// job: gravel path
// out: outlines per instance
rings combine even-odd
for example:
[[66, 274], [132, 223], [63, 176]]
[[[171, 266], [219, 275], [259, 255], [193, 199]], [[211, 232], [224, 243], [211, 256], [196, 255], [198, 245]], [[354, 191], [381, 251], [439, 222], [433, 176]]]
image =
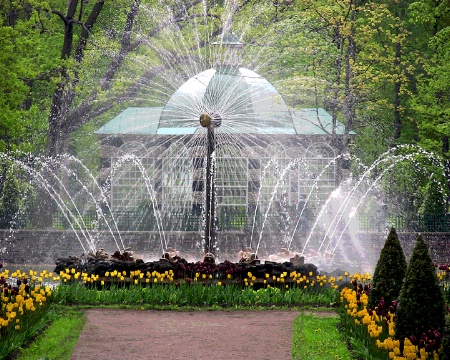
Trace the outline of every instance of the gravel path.
[[194, 311], [190, 312], [117, 310], [105, 309], [86, 309], [87, 321], [72, 355], [71, 360], [129, 360], [133, 359], [184, 360], [190, 359], [201, 360], [239, 360], [243, 359], [262, 360], [286, 360], [292, 358], [291, 353], [294, 319], [299, 313], [295, 311], [280, 311], [276, 310], [260, 311]]

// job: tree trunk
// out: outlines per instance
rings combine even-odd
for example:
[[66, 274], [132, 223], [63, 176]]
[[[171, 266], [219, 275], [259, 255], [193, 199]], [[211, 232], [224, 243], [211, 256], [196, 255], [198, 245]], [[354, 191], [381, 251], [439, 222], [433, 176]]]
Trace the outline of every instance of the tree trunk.
[[446, 211], [449, 212], [450, 210], [450, 143], [449, 136], [445, 135], [442, 138], [442, 145], [443, 143], [442, 149], [444, 161], [444, 168], [447, 185], [447, 196], [445, 200], [446, 202]]
[[349, 151], [349, 134], [353, 129], [355, 118], [355, 96], [353, 86], [354, 73], [353, 66], [355, 62], [356, 56], [355, 31], [354, 25], [356, 13], [356, 7], [355, 0], [353, 0], [351, 4], [350, 15], [349, 22], [350, 20], [350, 33], [347, 37], [347, 48], [345, 60], [345, 99], [343, 109], [344, 117], [346, 122], [343, 140], [343, 152], [346, 153]]
[[[71, 78], [68, 74], [67, 68], [63, 66], [60, 70], [60, 80], [53, 94], [51, 107], [48, 122], [49, 123], [47, 141], [47, 156], [55, 161], [60, 154], [62, 154], [68, 145], [68, 139], [70, 135], [66, 128], [64, 121], [72, 104], [74, 96], [74, 89], [78, 81], [77, 73]], [[82, 9], [82, 5], [80, 8], [80, 19], [76, 19], [76, 13], [79, 2], [78, 0], [70, 0], [68, 3], [68, 9], [65, 15], [57, 11], [52, 12], [59, 16], [64, 24], [64, 40], [60, 58], [64, 60], [72, 58], [73, 48], [74, 25], [81, 25], [83, 29], [80, 38], [76, 54], [78, 61], [82, 60], [82, 56], [90, 30], [94, 24], [105, 1], [97, 1], [86, 23], [81, 23]], [[52, 215], [56, 208], [54, 201], [46, 189], [38, 189], [36, 208], [32, 220], [33, 225], [37, 227], [48, 227], [52, 225]], [[49, 175], [48, 179], [47, 190], [58, 192], [58, 187], [53, 177]]]
[[[103, 101], [100, 107], [96, 101], [99, 95], [97, 88], [93, 88], [91, 93], [86, 96], [86, 100], [76, 107], [72, 108], [77, 84], [79, 80], [76, 69], [69, 71], [65, 68], [59, 69], [61, 78], [53, 95], [52, 104], [48, 121], [49, 125], [47, 147], [47, 156], [56, 157], [61, 154], [67, 145], [70, 134], [77, 130], [87, 122], [96, 116], [100, 115], [112, 107], [136, 94], [156, 76], [164, 70], [164, 66], [156, 66], [146, 71], [135, 84], [127, 89], [121, 94]], [[69, 0], [67, 13], [63, 14], [57, 11], [52, 12], [59, 16], [64, 23], [64, 43], [61, 55], [62, 60], [73, 57], [78, 64], [82, 64], [87, 39], [102, 9], [105, 0], [97, 0], [91, 11], [87, 20], [83, 23], [81, 19], [83, 14], [82, 3], [78, 0]], [[110, 89], [112, 85], [112, 80], [119, 70], [129, 53], [143, 44], [142, 38], [131, 43], [131, 35], [136, 17], [139, 11], [141, 0], [135, 0], [131, 2], [122, 36], [121, 47], [116, 56], [112, 59], [108, 68], [100, 81], [101, 89], [105, 91]], [[193, 0], [181, 8], [168, 22], [182, 22], [186, 20], [187, 11], [203, 1], [201, 0]], [[74, 53], [73, 34], [75, 24], [82, 27], [80, 38]], [[168, 24], [161, 24], [150, 31], [146, 36], [151, 37], [155, 35]], [[246, 4], [251, 2], [247, 0], [233, 10], [237, 12]], [[175, 55], [173, 58], [174, 62], [181, 61], [184, 57]], [[196, 47], [203, 47], [205, 43], [199, 43]], [[80, 4], [78, 19], [77, 17], [77, 9]], [[211, 36], [218, 35], [214, 31]], [[49, 209], [47, 203], [45, 209]], [[38, 214], [42, 218], [42, 213]]]
[[336, 134], [337, 120], [337, 115], [340, 107], [339, 104], [339, 90], [341, 83], [341, 77], [343, 57], [344, 40], [340, 33], [338, 25], [334, 30], [333, 42], [337, 48], [339, 52], [337, 57], [334, 62], [335, 76], [335, 81], [332, 99], [331, 102], [332, 127], [332, 134]]
[[[393, 113], [393, 143], [400, 138], [401, 132], [401, 112], [400, 108], [401, 102], [400, 92], [402, 84], [400, 80], [396, 80], [394, 84], [393, 95], [394, 96], [393, 101], [393, 108], [394, 106]], [[398, 70], [398, 74], [400, 73], [401, 53], [401, 44], [396, 42], [395, 56], [395, 60], [394, 64], [396, 69]]]

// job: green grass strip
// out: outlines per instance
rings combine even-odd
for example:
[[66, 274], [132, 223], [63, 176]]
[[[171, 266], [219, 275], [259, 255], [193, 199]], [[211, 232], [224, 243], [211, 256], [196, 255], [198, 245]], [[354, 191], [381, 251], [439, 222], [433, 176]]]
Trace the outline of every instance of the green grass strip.
[[337, 327], [340, 320], [338, 315], [330, 314], [326, 314], [302, 313], [294, 320], [294, 332], [292, 354], [294, 360], [348, 360], [352, 358], [345, 342]]
[[21, 350], [17, 360], [34, 360], [38, 359], [47, 360], [69, 360], [80, 333], [86, 321], [86, 317], [84, 313], [78, 310], [64, 307], [58, 317], [54, 319], [47, 329], [37, 337], [35, 341], [27, 348]]

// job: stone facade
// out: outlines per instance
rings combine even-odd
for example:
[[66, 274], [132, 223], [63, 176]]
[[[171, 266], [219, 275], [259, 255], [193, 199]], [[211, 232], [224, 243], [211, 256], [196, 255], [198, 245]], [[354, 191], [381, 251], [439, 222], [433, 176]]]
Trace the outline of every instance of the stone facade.
[[[82, 236], [81, 232], [50, 230], [19, 230], [12, 233], [8, 230], [0, 230], [0, 261], [4, 264], [54, 264], [57, 259], [70, 256], [79, 256], [84, 252], [78, 237]], [[152, 232], [126, 232], [121, 234], [125, 247], [129, 247], [137, 256], [148, 260], [157, 259], [162, 255], [160, 234]], [[195, 261], [199, 259], [202, 252], [199, 247], [202, 240], [202, 234], [198, 232], [186, 233], [173, 233], [166, 234], [166, 240], [170, 246], [180, 250], [182, 256], [189, 260]], [[424, 238], [429, 247], [430, 254], [434, 262], [438, 264], [450, 264], [450, 233], [423, 233]], [[220, 236], [221, 248], [228, 249], [226, 253], [219, 251], [217, 256], [223, 260], [237, 261], [237, 252], [246, 246], [247, 235], [243, 233], [225, 233]], [[359, 233], [359, 239], [365, 247], [372, 248], [374, 254], [379, 254], [384, 243], [386, 235], [378, 233]], [[405, 233], [399, 232], [398, 236], [407, 258], [411, 255], [418, 233]], [[106, 252], [113, 253], [117, 248], [110, 234], [93, 234], [98, 238], [97, 247], [104, 248]], [[275, 251], [278, 249], [266, 249]]]

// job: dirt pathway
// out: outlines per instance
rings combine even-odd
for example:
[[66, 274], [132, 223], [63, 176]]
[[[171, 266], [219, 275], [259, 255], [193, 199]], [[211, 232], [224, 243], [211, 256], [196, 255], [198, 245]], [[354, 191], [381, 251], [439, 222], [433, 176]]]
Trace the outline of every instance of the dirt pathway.
[[87, 313], [87, 321], [72, 355], [72, 360], [138, 360], [147, 359], [170, 360], [231, 360], [251, 359], [256, 360], [291, 360], [291, 353], [294, 319], [299, 313], [295, 311], [196, 311], [190, 312], [89, 309]]

